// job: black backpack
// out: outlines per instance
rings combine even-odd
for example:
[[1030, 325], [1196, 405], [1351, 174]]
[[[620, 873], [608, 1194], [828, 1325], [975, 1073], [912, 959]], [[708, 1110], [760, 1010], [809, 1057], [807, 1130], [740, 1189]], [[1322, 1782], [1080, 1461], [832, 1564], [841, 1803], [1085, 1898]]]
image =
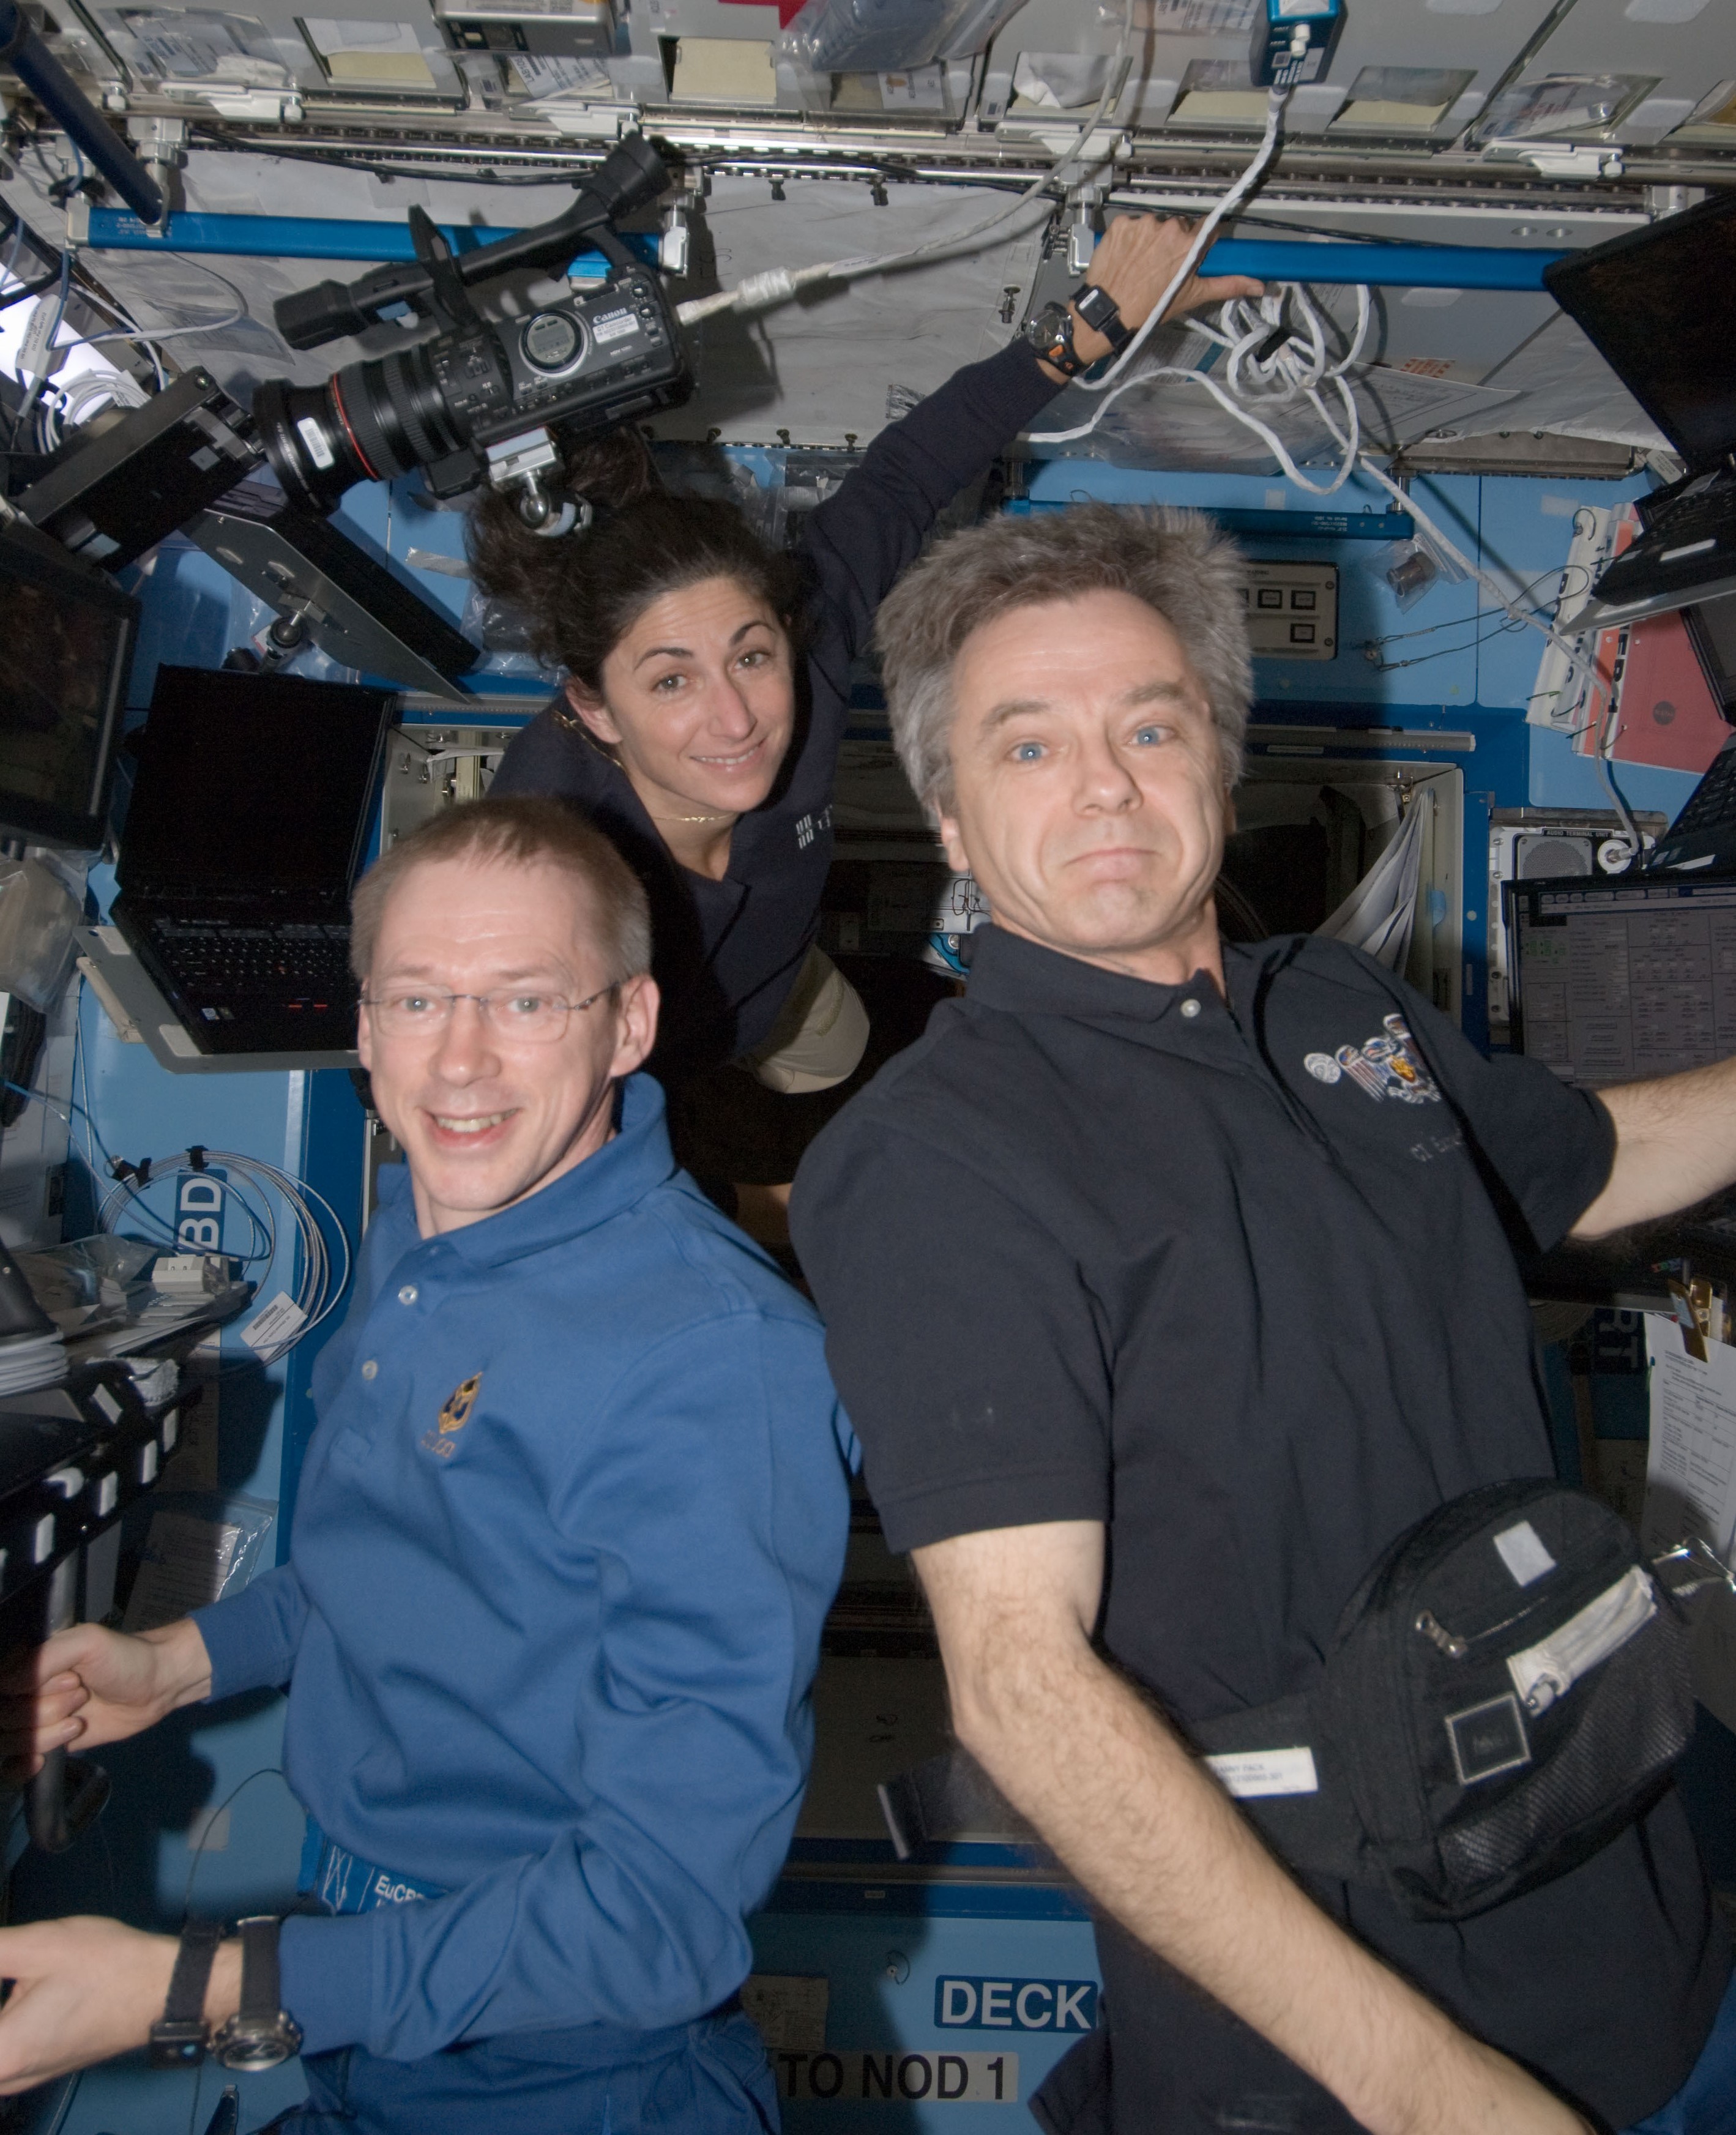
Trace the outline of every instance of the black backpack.
[[1345, 1609], [1322, 1674], [1310, 1691], [1199, 1726], [1191, 1731], [1226, 1785], [1285, 1861], [1302, 1872], [1381, 1885], [1417, 1920], [1453, 1920], [1473, 1915], [1564, 1873], [1607, 1844], [1659, 1798], [1694, 1729], [1689, 1625], [1677, 1600], [1655, 1581], [1629, 1526], [1595, 1498], [1553, 1483], [1533, 1479], [1482, 1489], [1451, 1501], [1398, 1538], [1372, 1567]]

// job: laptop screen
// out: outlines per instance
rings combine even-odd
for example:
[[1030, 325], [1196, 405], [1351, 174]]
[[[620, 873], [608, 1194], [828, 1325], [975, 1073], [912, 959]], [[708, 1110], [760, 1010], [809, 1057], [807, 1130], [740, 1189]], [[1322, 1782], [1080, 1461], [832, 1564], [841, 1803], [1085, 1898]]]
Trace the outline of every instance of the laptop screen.
[[1736, 1052], [1736, 880], [1631, 876], [1605, 881], [1578, 878], [1519, 882], [1509, 886], [1510, 968], [1515, 971], [1520, 1048], [1569, 1083], [1593, 1088], [1709, 1065]]
[[1690, 467], [1705, 464], [1736, 447], [1736, 193], [1726, 193], [1550, 266], [1544, 280], [1560, 307], [1574, 319]]
[[0, 530], [0, 832], [94, 850], [103, 844], [110, 772], [138, 612], [138, 604], [104, 575], [77, 562], [27, 525]]
[[359, 859], [392, 691], [346, 685], [163, 666], [159, 668], [122, 840], [117, 874], [122, 888], [136, 894], [194, 888], [233, 893], [253, 890], [345, 893]]

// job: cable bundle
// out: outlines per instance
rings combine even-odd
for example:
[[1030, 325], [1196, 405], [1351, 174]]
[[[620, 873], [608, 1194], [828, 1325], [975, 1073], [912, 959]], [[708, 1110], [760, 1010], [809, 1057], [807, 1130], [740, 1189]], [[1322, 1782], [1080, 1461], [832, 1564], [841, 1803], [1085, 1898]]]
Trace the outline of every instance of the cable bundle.
[[[273, 1204], [274, 1197], [287, 1210], [292, 1222], [294, 1285], [286, 1282], [283, 1291], [302, 1317], [289, 1332], [259, 1347], [259, 1360], [266, 1365], [279, 1359], [334, 1312], [348, 1288], [352, 1257], [346, 1232], [330, 1204], [313, 1187], [262, 1159], [233, 1151], [195, 1146], [167, 1159], [113, 1166], [118, 1182], [99, 1213], [99, 1227], [106, 1230], [122, 1204], [140, 1213], [161, 1229], [168, 1227], [155, 1211], [143, 1208], [140, 1197], [146, 1188], [167, 1179], [181, 1180], [220, 1165], [229, 1176], [221, 1183], [254, 1227], [257, 1248], [239, 1257], [264, 1265], [258, 1289], [266, 1290], [276, 1266], [280, 1233]], [[335, 1281], [331, 1255], [315, 1208], [326, 1217], [342, 1252]], [[234, 1184], [238, 1179], [254, 1189], [251, 1195]], [[186, 1250], [177, 1237], [176, 1249]]]

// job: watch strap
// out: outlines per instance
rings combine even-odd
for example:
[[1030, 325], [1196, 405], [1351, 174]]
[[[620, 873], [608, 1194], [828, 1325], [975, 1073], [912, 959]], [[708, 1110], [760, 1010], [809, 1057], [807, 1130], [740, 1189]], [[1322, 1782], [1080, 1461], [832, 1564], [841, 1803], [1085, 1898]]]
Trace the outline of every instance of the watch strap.
[[278, 2021], [282, 2009], [278, 1944], [280, 1923], [277, 1915], [249, 1917], [236, 1923], [242, 1947], [242, 1975], [239, 2015], [243, 2022], [271, 2024]]
[[181, 1936], [162, 2018], [152, 2026], [150, 2036], [150, 2065], [158, 2068], [198, 2065], [207, 2047], [204, 2002], [215, 1957], [225, 1932], [220, 1922], [200, 1920], [186, 1922]]
[[1115, 299], [1100, 285], [1083, 283], [1068, 300], [1082, 321], [1109, 341], [1113, 351], [1119, 351], [1132, 337], [1132, 333], [1121, 316]]

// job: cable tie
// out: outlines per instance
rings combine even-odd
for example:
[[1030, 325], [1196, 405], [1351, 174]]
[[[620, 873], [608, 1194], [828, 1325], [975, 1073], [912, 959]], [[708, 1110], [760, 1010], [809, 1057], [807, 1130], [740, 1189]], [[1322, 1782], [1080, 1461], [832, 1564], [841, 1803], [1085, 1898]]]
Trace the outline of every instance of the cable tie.
[[205, 1145], [189, 1145], [186, 1153], [187, 1159], [193, 1171], [201, 1173], [206, 1169], [206, 1151]]

